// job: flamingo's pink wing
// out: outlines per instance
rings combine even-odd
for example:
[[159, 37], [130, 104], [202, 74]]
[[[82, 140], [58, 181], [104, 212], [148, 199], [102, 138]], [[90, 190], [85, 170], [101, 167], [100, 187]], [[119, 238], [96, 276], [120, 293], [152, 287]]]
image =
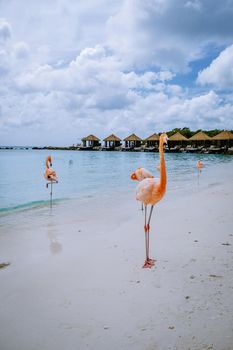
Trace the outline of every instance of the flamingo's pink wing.
[[146, 204], [150, 202], [150, 201], [154, 186], [157, 182], [156, 179], [152, 178], [147, 178], [143, 180], [138, 184], [136, 192], [136, 199]]
[[149, 178], [153, 178], [154, 177], [151, 172], [144, 168], [141, 168], [142, 179]]

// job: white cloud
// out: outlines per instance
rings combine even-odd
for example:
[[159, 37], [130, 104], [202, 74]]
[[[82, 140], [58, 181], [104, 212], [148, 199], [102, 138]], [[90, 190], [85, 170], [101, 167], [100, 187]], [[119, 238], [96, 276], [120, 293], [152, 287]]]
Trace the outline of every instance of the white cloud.
[[185, 7], [189, 8], [199, 11], [203, 8], [201, 7], [203, 7], [201, 2], [199, 0], [195, 0], [191, 1], [190, 0], [186, 2]]
[[205, 2], [195, 1], [174, 1], [166, 0], [162, 1], [152, 0], [147, 1], [133, 0], [125, 0], [121, 8], [116, 14], [111, 16], [107, 22], [107, 43], [113, 49], [115, 54], [122, 58], [127, 64], [142, 68], [146, 66], [148, 62], [152, 65], [165, 69], [181, 72], [187, 71], [190, 62], [205, 55], [205, 48], [211, 41], [218, 45], [226, 45], [232, 42], [233, 28], [231, 24], [233, 13], [233, 5], [226, 0], [220, 3], [207, 0]]
[[[178, 73], [187, 71], [192, 60], [202, 58], [211, 45], [225, 47], [232, 42], [233, 29], [231, 24], [233, 13], [233, 4], [227, 0], [213, 4], [213, 0], [181, 0], [177, 2], [169, 0], [88, 0], [84, 1], [64, 0], [56, 0], [52, 3], [45, 0], [37, 2], [26, 0], [19, 1], [13, 0], [0, 2], [1, 15], [6, 19], [0, 23], [0, 75], [3, 82], [0, 86], [0, 132], [1, 142], [25, 143], [25, 136], [30, 137], [33, 143], [43, 144], [70, 144], [88, 133], [97, 133], [101, 138], [114, 131], [123, 137], [132, 132], [136, 132], [143, 137], [154, 131], [167, 130], [174, 127], [185, 126], [192, 128], [232, 127], [232, 96], [228, 95], [221, 99], [218, 94], [205, 88], [206, 83], [223, 88], [232, 86], [232, 78], [229, 72], [231, 55], [229, 49], [220, 54], [218, 61], [199, 74], [198, 81], [204, 88], [198, 93], [199, 86], [195, 87], [195, 96], [192, 89], [178, 85], [182, 78]], [[27, 7], [27, 11], [20, 12], [22, 7]]]
[[9, 68], [8, 55], [6, 51], [2, 49], [2, 51], [0, 48], [0, 76], [5, 75], [9, 70]]
[[9, 23], [6, 19], [0, 18], [0, 44], [2, 44], [6, 42], [11, 36], [11, 27]]
[[17, 42], [14, 46], [14, 53], [16, 58], [19, 59], [27, 59], [30, 53], [30, 49], [28, 44], [24, 42]]
[[[108, 103], [108, 96], [112, 101], [114, 96], [124, 101], [129, 89], [141, 89], [146, 90], [155, 88], [155, 83], [159, 81], [165, 82], [172, 79], [174, 75], [168, 71], [161, 71], [157, 73], [148, 71], [139, 75], [133, 71], [127, 72], [123, 72], [124, 64], [107, 51], [104, 47], [98, 45], [93, 48], [86, 48], [72, 61], [66, 67], [54, 67], [47, 65], [40, 66], [35, 69], [24, 72], [15, 78], [16, 86], [20, 91], [30, 92], [41, 91], [39, 92], [60, 91], [68, 91], [83, 95], [88, 95], [93, 94], [92, 98], [92, 102], [99, 100], [106, 100], [105, 105], [112, 109], [110, 101]], [[114, 101], [113, 106], [117, 105]]]
[[[122, 63], [104, 47], [97, 45], [96, 47], [84, 49], [75, 59], [65, 66], [54, 67], [50, 65], [45, 65], [20, 73], [14, 80], [16, 85], [11, 85], [11, 91], [14, 91], [14, 97], [9, 96], [2, 106], [1, 126], [3, 130], [17, 130], [28, 128], [39, 135], [42, 144], [47, 144], [46, 140], [49, 136], [50, 143], [56, 143], [57, 136], [63, 133], [63, 139], [67, 144], [75, 142], [86, 134], [93, 132], [102, 138], [109, 133], [115, 132], [124, 137], [130, 132], [136, 132], [143, 137], [152, 131], [161, 131], [177, 126], [183, 127], [188, 126], [192, 128], [208, 128], [212, 125], [221, 127], [226, 119], [230, 118], [233, 111], [233, 106], [224, 102], [213, 91], [198, 96], [190, 97], [185, 90], [178, 85], [170, 82], [173, 76], [169, 71], [137, 73], [133, 71], [124, 71]], [[56, 137], [52, 138], [49, 132], [56, 130]]]
[[232, 89], [233, 85], [233, 44], [221, 52], [219, 56], [211, 62], [210, 66], [199, 72], [197, 82], [202, 85], [211, 84], [217, 88], [224, 89], [228, 89], [228, 88]]

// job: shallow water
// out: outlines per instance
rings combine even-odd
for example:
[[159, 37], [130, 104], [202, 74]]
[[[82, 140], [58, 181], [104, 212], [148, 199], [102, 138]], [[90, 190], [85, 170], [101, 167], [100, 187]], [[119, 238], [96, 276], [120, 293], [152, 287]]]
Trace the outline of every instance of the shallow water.
[[[117, 193], [122, 194], [133, 191], [137, 184], [130, 179], [130, 173], [140, 166], [144, 167], [151, 171], [157, 177], [159, 177], [159, 171], [155, 168], [159, 163], [159, 153], [112, 152], [52, 151], [53, 163], [53, 167], [56, 171], [60, 182], [53, 187], [53, 197], [55, 201], [65, 201], [71, 199], [104, 198], [110, 198]], [[46, 183], [43, 175], [45, 168], [45, 159], [49, 153], [48, 151], [26, 150], [0, 150], [0, 213], [11, 212], [18, 209], [23, 209], [47, 206], [49, 199], [49, 189], [46, 189]], [[215, 168], [216, 165], [223, 165], [229, 163], [233, 166], [233, 156], [219, 155], [177, 154], [165, 154], [168, 180], [167, 191], [172, 192], [182, 187], [183, 190], [193, 190], [193, 184], [197, 185], [198, 179], [196, 165], [197, 160], [200, 159], [204, 162], [205, 166], [199, 180], [199, 186], [207, 186], [212, 184], [205, 181], [205, 172], [212, 174], [210, 170]]]

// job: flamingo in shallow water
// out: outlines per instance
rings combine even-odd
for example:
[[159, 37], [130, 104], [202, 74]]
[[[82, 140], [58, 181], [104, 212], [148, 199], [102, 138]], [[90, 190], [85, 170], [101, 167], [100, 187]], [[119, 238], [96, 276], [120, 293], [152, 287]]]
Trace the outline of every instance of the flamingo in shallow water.
[[51, 187], [50, 190], [50, 206], [52, 209], [52, 187], [53, 183], [58, 183], [58, 179], [56, 173], [54, 169], [52, 169], [52, 157], [49, 155], [46, 159], [46, 167], [44, 175], [45, 179], [50, 182], [47, 182], [46, 185], [47, 189], [48, 188], [49, 183]]
[[196, 166], [198, 170], [198, 186], [199, 184], [199, 178], [201, 171], [201, 169], [204, 167], [204, 163], [200, 160], [198, 160]]
[[[145, 238], [146, 258], [144, 263], [143, 268], [151, 268], [154, 264], [155, 260], [149, 258], [149, 244], [150, 226], [150, 222], [154, 206], [157, 203], [162, 199], [165, 193], [166, 189], [166, 169], [164, 156], [164, 152], [163, 148], [164, 144], [167, 144], [168, 137], [164, 132], [160, 137], [159, 151], [160, 155], [160, 178], [161, 179], [157, 180], [153, 177], [149, 177], [144, 179], [140, 181], [137, 187], [136, 194], [136, 199], [140, 201], [144, 204], [145, 208], [145, 225], [144, 223]], [[147, 205], [151, 205], [150, 212], [147, 220]], [[134, 172], [131, 176], [132, 180], [136, 176]]]
[[200, 160], [199, 159], [196, 165], [196, 166], [199, 172], [200, 171], [201, 173], [201, 169], [204, 167], [204, 163]]
[[52, 166], [52, 158], [50, 154], [46, 159], [46, 166], [45, 173], [44, 175], [46, 180], [51, 181], [53, 181], [57, 183], [58, 181], [55, 170], [51, 168]]

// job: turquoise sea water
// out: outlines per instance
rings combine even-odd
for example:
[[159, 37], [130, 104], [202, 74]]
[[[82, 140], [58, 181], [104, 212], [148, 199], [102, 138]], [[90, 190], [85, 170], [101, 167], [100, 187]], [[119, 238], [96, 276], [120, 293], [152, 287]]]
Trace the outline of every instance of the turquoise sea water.
[[[75, 198], [82, 199], [90, 197], [100, 198], [104, 196], [110, 198], [117, 193], [125, 193], [128, 191], [133, 191], [137, 184], [130, 179], [130, 173], [140, 166], [144, 167], [151, 171], [156, 177], [159, 177], [159, 173], [156, 167], [159, 163], [159, 153], [154, 153], [118, 152], [60, 151], [14, 150], [0, 150], [0, 213], [12, 212], [17, 209], [21, 209], [48, 205], [49, 198], [49, 191], [45, 185], [45, 180], [43, 176], [45, 168], [45, 160], [48, 154], [51, 154], [53, 158], [53, 167], [56, 171], [60, 182], [54, 186], [53, 197], [56, 201], [64, 201]], [[197, 174], [196, 163], [199, 158], [205, 162], [205, 168], [202, 175], [217, 164], [233, 163], [233, 157], [224, 155], [173, 154], [165, 154], [167, 168], [168, 182], [167, 191], [172, 192], [181, 187], [184, 189], [190, 190], [191, 183], [197, 182]]]

